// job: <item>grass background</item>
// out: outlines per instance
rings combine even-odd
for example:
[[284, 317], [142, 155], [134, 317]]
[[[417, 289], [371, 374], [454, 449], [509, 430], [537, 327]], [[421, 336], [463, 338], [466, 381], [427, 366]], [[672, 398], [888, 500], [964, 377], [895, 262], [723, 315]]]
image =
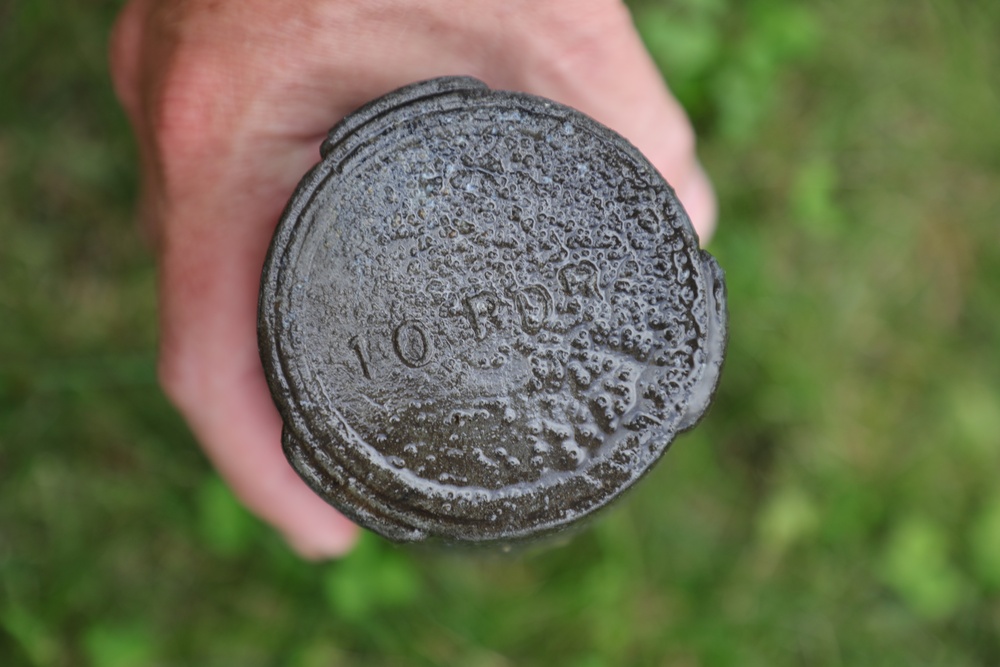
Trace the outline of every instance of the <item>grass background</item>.
[[154, 269], [130, 218], [136, 190], [135, 151], [105, 72], [105, 41], [118, 1], [9, 0], [0, 4], [0, 665], [127, 667], [133, 665], [459, 665], [493, 667], [512, 665], [1000, 665], [1000, 58], [1000, 5], [993, 0], [680, 0], [631, 3], [644, 39], [699, 128], [702, 156], [720, 191], [721, 227], [710, 247], [729, 274], [732, 345], [717, 402], [703, 426], [682, 438], [640, 488], [569, 545], [515, 558], [477, 558], [399, 550], [368, 536], [348, 559], [328, 564], [304, 564], [232, 499], [156, 386]]

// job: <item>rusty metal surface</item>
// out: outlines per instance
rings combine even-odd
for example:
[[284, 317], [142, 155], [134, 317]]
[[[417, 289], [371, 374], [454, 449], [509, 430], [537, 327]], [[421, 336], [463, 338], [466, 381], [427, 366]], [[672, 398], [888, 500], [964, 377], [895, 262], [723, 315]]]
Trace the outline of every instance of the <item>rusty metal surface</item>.
[[705, 411], [718, 380], [727, 335], [723, 273], [699, 243], [671, 189], [641, 154], [620, 136], [578, 112], [542, 98], [489, 89], [474, 79], [451, 77], [410, 85], [371, 103], [335, 126], [322, 148], [323, 160], [301, 181], [278, 227], [263, 273], [259, 317], [260, 349], [272, 394], [285, 423], [283, 444], [290, 462], [315, 491], [356, 521], [396, 541], [438, 538], [455, 542], [501, 542], [529, 538], [564, 528], [610, 502], [658, 461], [677, 433], [693, 426]]

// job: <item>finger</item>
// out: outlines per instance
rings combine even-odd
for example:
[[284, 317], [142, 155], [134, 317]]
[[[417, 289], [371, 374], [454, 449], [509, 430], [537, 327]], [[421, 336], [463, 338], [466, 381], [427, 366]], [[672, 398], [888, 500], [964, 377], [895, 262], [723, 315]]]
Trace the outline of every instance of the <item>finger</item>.
[[149, 0], [133, 0], [126, 4], [118, 16], [112, 29], [109, 41], [109, 58], [110, 72], [115, 93], [132, 122], [135, 123], [139, 116], [139, 88], [140, 49], [143, 39], [143, 24], [148, 8]]
[[[335, 557], [348, 551], [356, 538], [356, 527], [323, 501], [307, 487], [285, 460], [280, 445], [281, 420], [274, 407], [261, 371], [254, 336], [235, 337], [228, 328], [207, 323], [191, 331], [201, 339], [196, 346], [187, 338], [165, 338], [161, 364], [161, 377], [165, 388], [188, 422], [212, 462], [243, 503], [252, 511], [279, 530], [299, 553], [310, 558]], [[164, 308], [164, 318], [186, 318], [187, 314]]]
[[554, 15], [547, 24], [550, 34], [561, 37], [554, 39], [531, 39], [526, 47], [531, 53], [532, 64], [524, 68], [526, 90], [550, 97], [584, 112], [620, 133], [631, 142], [649, 159], [676, 191], [703, 243], [709, 239], [715, 227], [716, 203], [712, 186], [696, 158], [694, 132], [684, 110], [670, 93], [639, 37], [626, 7], [617, 3], [601, 3], [591, 16]]
[[141, 169], [141, 189], [137, 213], [140, 229], [148, 242], [155, 245], [158, 230], [155, 225], [157, 203], [160, 199], [159, 168], [145, 113], [144, 85], [150, 77], [143, 77], [144, 56], [148, 56], [149, 40], [148, 19], [153, 6], [151, 0], [131, 0], [124, 7], [115, 21], [109, 41], [109, 66], [114, 90], [126, 114], [137, 140]]
[[[334, 557], [348, 550], [356, 537], [357, 528], [312, 492], [286, 462], [280, 447], [280, 422], [263, 377], [256, 341], [256, 293], [267, 242], [288, 192], [272, 183], [288, 180], [261, 174], [262, 184], [233, 173], [243, 149], [229, 145], [197, 165], [187, 164], [191, 176], [208, 184], [196, 192], [192, 187], [165, 212], [160, 266], [161, 342], [161, 382], [192, 428], [207, 454], [240, 499], [255, 513], [279, 530], [299, 552], [308, 557]], [[314, 145], [297, 150], [285, 149], [274, 155], [264, 153], [254, 158], [281, 172], [303, 173], [313, 160]]]
[[358, 536], [356, 526], [328, 505], [306, 486], [285, 460], [280, 447], [281, 421], [274, 408], [258, 364], [248, 357], [242, 374], [220, 373], [213, 378], [212, 386], [203, 388], [210, 409], [192, 408], [188, 398], [181, 398], [185, 415], [213, 463], [241, 501], [253, 512], [278, 529], [298, 553], [307, 558], [327, 558], [339, 556], [350, 550]]

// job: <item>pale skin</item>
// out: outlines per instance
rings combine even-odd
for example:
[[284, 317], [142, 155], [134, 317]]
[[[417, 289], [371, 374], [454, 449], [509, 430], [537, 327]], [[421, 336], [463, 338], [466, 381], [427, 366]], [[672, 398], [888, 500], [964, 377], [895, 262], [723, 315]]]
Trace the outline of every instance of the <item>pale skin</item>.
[[441, 75], [470, 74], [494, 87], [539, 94], [577, 108], [623, 134], [643, 152], [674, 187], [704, 242], [715, 227], [715, 202], [712, 189], [695, 156], [693, 131], [685, 114], [669, 92], [637, 36], [627, 9], [617, 0], [132, 0], [121, 13], [111, 39], [111, 67], [115, 88], [137, 135], [142, 161], [141, 220], [157, 256], [161, 333], [159, 373], [165, 392], [186, 419], [211, 461], [247, 507], [282, 533], [293, 548], [306, 558], [331, 558], [350, 550], [358, 528], [310, 491], [285, 461], [280, 446], [281, 424], [265, 383], [256, 343], [256, 305], [262, 262], [278, 216], [300, 177], [318, 160], [318, 145], [334, 122], [364, 103], [404, 84]]

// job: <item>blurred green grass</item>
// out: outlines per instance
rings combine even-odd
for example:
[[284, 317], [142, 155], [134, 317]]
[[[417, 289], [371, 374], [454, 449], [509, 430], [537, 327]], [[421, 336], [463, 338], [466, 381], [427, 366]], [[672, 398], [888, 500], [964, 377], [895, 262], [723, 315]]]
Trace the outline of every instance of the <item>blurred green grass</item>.
[[0, 665], [472, 665], [1000, 665], [1000, 119], [1000, 4], [983, 0], [796, 2], [792, 0], [637, 0], [631, 4], [643, 37], [699, 129], [701, 154], [719, 189], [722, 224], [711, 248], [729, 274], [732, 344], [717, 403], [699, 429], [683, 438], [640, 488], [568, 545], [506, 559], [399, 550], [368, 536], [351, 556], [333, 564], [304, 564], [231, 498], [155, 385], [154, 269], [130, 218], [136, 190], [135, 151], [105, 72], [105, 39], [118, 2], [22, 2], [0, 5]]

